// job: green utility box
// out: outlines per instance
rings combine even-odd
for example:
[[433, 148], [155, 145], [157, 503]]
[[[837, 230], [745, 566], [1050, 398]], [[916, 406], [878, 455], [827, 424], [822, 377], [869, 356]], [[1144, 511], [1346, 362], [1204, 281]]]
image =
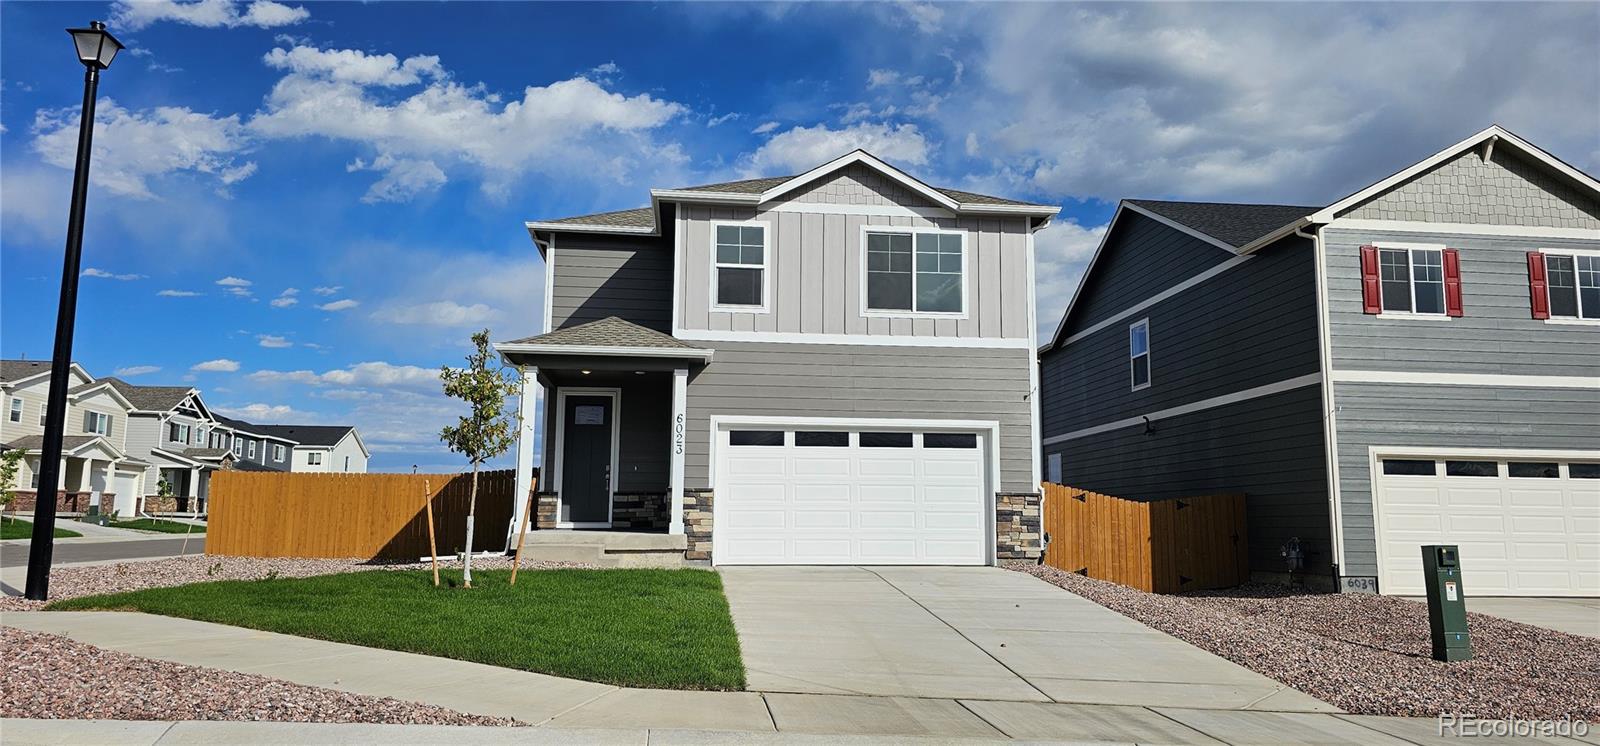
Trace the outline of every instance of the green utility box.
[[1436, 660], [1449, 662], [1469, 660], [1472, 654], [1467, 622], [1459, 552], [1456, 545], [1427, 545], [1422, 547], [1422, 555], [1432, 641], [1433, 656]]

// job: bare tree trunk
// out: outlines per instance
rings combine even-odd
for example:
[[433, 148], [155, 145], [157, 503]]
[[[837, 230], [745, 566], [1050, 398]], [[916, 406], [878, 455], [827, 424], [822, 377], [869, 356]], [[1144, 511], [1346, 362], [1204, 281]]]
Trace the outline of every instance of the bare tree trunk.
[[476, 497], [478, 492], [478, 484], [479, 462], [473, 461], [472, 483], [469, 500], [469, 509], [466, 527], [466, 539], [463, 583], [465, 588], [471, 588], [471, 559], [473, 552], [473, 541]]

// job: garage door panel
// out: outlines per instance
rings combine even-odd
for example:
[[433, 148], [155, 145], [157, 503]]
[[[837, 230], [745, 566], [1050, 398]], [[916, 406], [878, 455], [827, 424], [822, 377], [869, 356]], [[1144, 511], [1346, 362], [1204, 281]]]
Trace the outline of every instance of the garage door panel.
[[929, 530], [972, 531], [982, 529], [980, 517], [970, 512], [945, 512], [927, 511], [923, 513], [924, 527]]
[[1390, 522], [1391, 529], [1397, 533], [1404, 534], [1420, 533], [1425, 534], [1436, 534], [1442, 531], [1443, 516], [1435, 514], [1397, 514]]
[[787, 513], [782, 510], [760, 510], [745, 508], [727, 512], [724, 517], [729, 527], [735, 529], [782, 529], [786, 527]]
[[931, 508], [950, 506], [970, 507], [976, 493], [982, 486], [978, 484], [952, 484], [948, 485], [930, 484], [923, 488], [923, 504]]
[[797, 455], [794, 459], [796, 465], [795, 474], [819, 477], [851, 477], [851, 460], [847, 458], [838, 458]]
[[1452, 488], [1446, 491], [1445, 504], [1458, 508], [1471, 508], [1479, 506], [1491, 507], [1497, 510], [1503, 505], [1504, 498], [1500, 489], [1496, 488], [1482, 489]]
[[1582, 509], [1593, 510], [1600, 510], [1600, 489], [1591, 491], [1587, 490], [1576, 490], [1571, 495], [1571, 503], [1573, 507]]
[[1570, 555], [1570, 548], [1568, 544], [1549, 542], [1544, 543], [1519, 541], [1513, 544], [1512, 559], [1537, 561], [1544, 560], [1551, 560], [1564, 561], [1573, 559]]
[[1534, 535], [1563, 536], [1567, 534], [1569, 523], [1564, 516], [1556, 515], [1550, 516], [1512, 516], [1510, 522], [1512, 530], [1519, 535]]
[[[730, 461], [730, 467], [731, 475], [737, 477], [778, 476], [786, 476], [785, 467], [786, 461], [781, 455], [765, 457], [752, 457], [741, 453], [739, 458]], [[774, 449], [761, 447], [761, 451], [769, 451]]]
[[1569, 501], [1565, 493], [1558, 489], [1538, 489], [1515, 488], [1510, 491], [1510, 501], [1512, 505], [1517, 507], [1562, 509], [1568, 505]]
[[897, 529], [913, 531], [917, 528], [917, 513], [913, 510], [890, 511], [876, 510], [863, 510], [858, 513], [859, 519], [859, 528], [866, 529]]
[[[872, 458], [864, 456], [858, 461], [858, 474], [863, 477], [894, 477], [908, 479], [916, 479], [916, 461], [910, 457], [888, 458]], [[870, 453], [872, 449], [863, 449]]]
[[827, 529], [844, 531], [851, 529], [851, 512], [847, 510], [806, 510], [793, 513], [793, 528], [800, 530], [808, 530]]
[[973, 480], [981, 480], [983, 473], [983, 467], [980, 461], [970, 458], [957, 460], [955, 459], [929, 458], [924, 461], [925, 476], [930, 477], [968, 481]]
[[893, 504], [915, 504], [917, 490], [914, 484], [863, 484], [858, 487], [860, 496], [860, 502], [864, 505]]
[[1411, 554], [1420, 556], [1419, 547], [1424, 544], [1447, 543], [1454, 543], [1458, 545], [1463, 558], [1470, 557], [1480, 564], [1487, 561], [1498, 561], [1508, 559], [1510, 555], [1507, 543], [1503, 540], [1487, 541], [1479, 541], [1468, 538], [1447, 542], [1442, 542], [1431, 539], [1417, 542], [1411, 546]]
[[1441, 490], [1430, 485], [1426, 486], [1416, 486], [1405, 483], [1423, 478], [1416, 477], [1396, 477], [1396, 483], [1389, 487], [1386, 493], [1387, 504], [1398, 506], [1419, 506], [1436, 507], [1442, 504]]
[[847, 483], [813, 483], [799, 482], [794, 485], [795, 503], [799, 506], [806, 506], [815, 504], [848, 503], [851, 498], [851, 485]]

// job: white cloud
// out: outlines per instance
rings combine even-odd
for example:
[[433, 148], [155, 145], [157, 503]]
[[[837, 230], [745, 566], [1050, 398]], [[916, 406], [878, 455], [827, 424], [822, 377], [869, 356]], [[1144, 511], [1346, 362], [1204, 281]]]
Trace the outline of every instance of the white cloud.
[[129, 273], [125, 274], [117, 274], [101, 269], [91, 267], [83, 270], [81, 274], [85, 277], [103, 278], [124, 281], [129, 281], [147, 278], [147, 275]]
[[191, 371], [204, 372], [234, 372], [239, 370], [240, 366], [239, 362], [229, 359], [222, 358], [201, 362], [191, 367]]
[[400, 159], [384, 153], [369, 164], [359, 159], [346, 166], [347, 172], [366, 171], [376, 171], [384, 174], [382, 178], [370, 186], [361, 201], [370, 204], [384, 202], [407, 202], [421, 194], [434, 191], [447, 182], [447, 176], [433, 161], [421, 159]]
[[401, 61], [394, 54], [370, 55], [360, 50], [324, 50], [306, 46], [295, 46], [290, 49], [276, 48], [266, 54], [263, 59], [270, 67], [288, 70], [296, 74], [321, 76], [331, 81], [358, 85], [391, 87], [416, 84], [426, 79], [437, 79], [445, 76], [438, 56], [414, 56]]
[[184, 298], [202, 296], [201, 292], [170, 289], [165, 289], [158, 292], [157, 295], [163, 297], [171, 297]]
[[[157, 107], [142, 111], [129, 111], [107, 97], [97, 104], [95, 131], [92, 182], [120, 195], [142, 199], [154, 198], [149, 179], [185, 172], [212, 176], [225, 186], [249, 176], [255, 169], [253, 162], [236, 164], [234, 159], [246, 149], [245, 132], [237, 114], [223, 117], [193, 111], [185, 107]], [[75, 167], [79, 120], [78, 107], [40, 110], [35, 114], [33, 148], [46, 163], [69, 171]]]
[[316, 306], [320, 310], [330, 312], [337, 312], [347, 310], [355, 307], [359, 305], [358, 301], [351, 299], [343, 299], [323, 304]]
[[285, 348], [292, 347], [294, 344], [283, 336], [279, 335], [262, 334], [257, 336], [259, 346], [266, 348]]
[[908, 22], [924, 34], [933, 34], [939, 32], [944, 15], [944, 11], [936, 4], [931, 2], [915, 2], [908, 0], [898, 0], [893, 5]]
[[286, 308], [294, 306], [299, 302], [297, 296], [300, 291], [292, 286], [283, 290], [278, 297], [271, 301], [270, 305], [275, 308]]
[[713, 128], [730, 121], [737, 120], [743, 116], [737, 112], [729, 112], [729, 113], [714, 117], [707, 121], [707, 128]]
[[113, 4], [110, 23], [113, 28], [136, 31], [158, 22], [172, 22], [206, 28], [249, 26], [263, 28], [272, 28], [295, 24], [307, 19], [311, 14], [302, 7], [287, 5], [269, 0], [255, 0], [241, 12], [236, 0], [120, 0]]
[[439, 326], [457, 326], [482, 325], [502, 318], [502, 313], [483, 303], [464, 305], [453, 301], [443, 300], [428, 303], [390, 307], [374, 312], [373, 318], [385, 322], [399, 324]]
[[292, 421], [298, 424], [307, 424], [319, 421], [319, 414], [298, 410], [287, 404], [274, 405], [262, 403], [253, 403], [242, 406], [234, 407], [218, 406], [212, 407], [213, 411], [227, 416], [258, 424], [274, 424], [286, 421]]
[[750, 130], [752, 134], [766, 134], [779, 128], [780, 123], [776, 121], [767, 121]]
[[1037, 316], [1040, 343], [1048, 342], [1079, 284], [1087, 265], [1109, 226], [1085, 227], [1072, 220], [1060, 220], [1035, 235]]
[[772, 137], [744, 161], [741, 170], [752, 176], [768, 174], [801, 172], [816, 167], [858, 147], [884, 160], [899, 164], [920, 166], [928, 163], [931, 146], [917, 126], [910, 123], [897, 125], [862, 123], [835, 130], [822, 123], [811, 127], [795, 127]]
[[250, 379], [264, 383], [295, 383], [311, 385], [334, 385], [347, 388], [352, 387], [384, 388], [391, 387], [432, 389], [438, 385], [438, 370], [409, 365], [396, 365], [380, 361], [359, 363], [343, 369], [334, 369], [319, 373], [309, 370], [286, 371], [262, 370], [249, 374]]
[[130, 377], [149, 374], [162, 370], [161, 366], [143, 365], [118, 368], [114, 371], [114, 375], [121, 377]]
[[215, 285], [233, 287], [249, 287], [253, 285], [252, 281], [230, 275], [215, 281]]
[[313, 288], [312, 292], [324, 296], [330, 296], [335, 294], [342, 290], [344, 286], [320, 286]]

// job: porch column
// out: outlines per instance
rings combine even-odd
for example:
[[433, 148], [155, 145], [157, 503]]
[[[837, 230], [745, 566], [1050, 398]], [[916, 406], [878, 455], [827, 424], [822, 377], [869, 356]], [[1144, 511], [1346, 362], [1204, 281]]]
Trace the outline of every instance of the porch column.
[[517, 437], [516, 474], [515, 488], [516, 502], [507, 536], [514, 540], [516, 530], [522, 525], [524, 513], [529, 509], [529, 495], [534, 486], [533, 471], [536, 431], [540, 401], [542, 397], [543, 387], [537, 380], [538, 370], [537, 366], [520, 366], [521, 376], [518, 408], [519, 426]]
[[198, 506], [192, 501], [198, 499], [199, 495], [199, 486], [201, 471], [198, 467], [188, 469], [190, 476], [186, 489], [187, 497], [191, 498], [191, 510]]
[[688, 368], [678, 368], [673, 371], [672, 386], [671, 445], [669, 475], [670, 516], [669, 533], [676, 535], [684, 534], [684, 459], [686, 436], [686, 392]]

